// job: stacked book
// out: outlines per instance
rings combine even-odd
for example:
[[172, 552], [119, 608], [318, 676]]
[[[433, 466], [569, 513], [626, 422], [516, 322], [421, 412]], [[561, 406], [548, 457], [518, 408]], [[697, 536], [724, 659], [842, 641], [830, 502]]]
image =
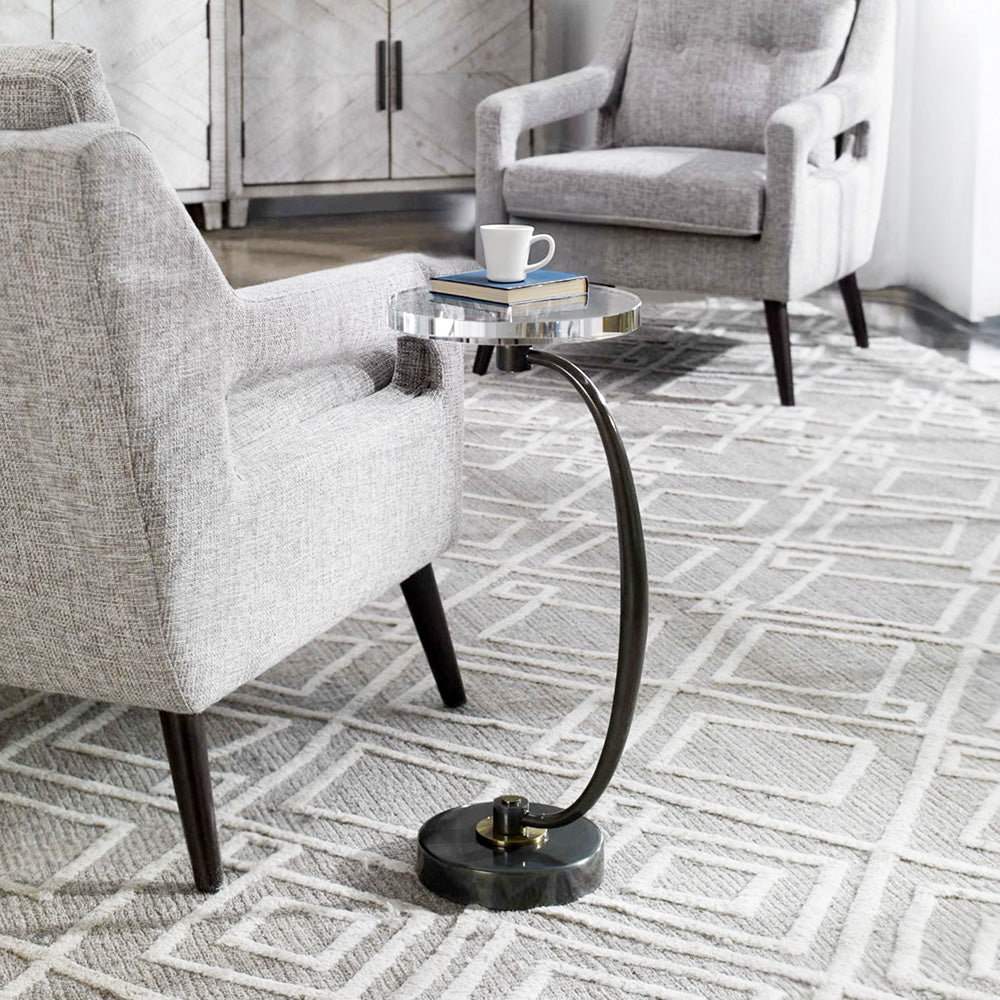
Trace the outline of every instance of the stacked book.
[[549, 307], [570, 308], [586, 305], [588, 283], [585, 275], [541, 269], [528, 273], [523, 281], [512, 283], [503, 283], [488, 281], [485, 268], [446, 276], [430, 278], [430, 290], [436, 294], [504, 306], [543, 309]]

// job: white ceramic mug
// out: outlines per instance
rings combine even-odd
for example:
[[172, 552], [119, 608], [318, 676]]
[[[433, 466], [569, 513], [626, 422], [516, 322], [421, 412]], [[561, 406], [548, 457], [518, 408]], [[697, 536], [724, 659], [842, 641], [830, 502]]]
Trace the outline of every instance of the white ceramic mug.
[[[554, 254], [555, 246], [553, 237], [547, 234], [533, 235], [533, 226], [522, 225], [496, 224], [480, 226], [486, 264], [487, 279], [494, 282], [511, 283], [523, 281], [527, 273], [543, 267], [550, 262]], [[543, 259], [532, 264], [527, 264], [531, 246], [540, 240], [549, 243], [549, 251]]]

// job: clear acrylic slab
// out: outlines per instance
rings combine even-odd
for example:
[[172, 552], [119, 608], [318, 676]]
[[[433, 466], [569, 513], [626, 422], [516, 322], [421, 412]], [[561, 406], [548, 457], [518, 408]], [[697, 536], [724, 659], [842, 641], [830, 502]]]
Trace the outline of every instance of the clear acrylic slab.
[[641, 300], [631, 292], [606, 286], [591, 284], [584, 303], [577, 297], [508, 306], [432, 293], [428, 288], [414, 288], [395, 294], [390, 301], [390, 321], [393, 328], [403, 334], [483, 345], [506, 346], [530, 345], [565, 340], [583, 341], [616, 337], [633, 332], [639, 327]]

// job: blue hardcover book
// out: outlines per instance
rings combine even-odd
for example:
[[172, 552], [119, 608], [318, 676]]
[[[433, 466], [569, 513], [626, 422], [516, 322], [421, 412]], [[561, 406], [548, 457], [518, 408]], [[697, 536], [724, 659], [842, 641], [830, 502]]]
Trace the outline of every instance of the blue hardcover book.
[[432, 277], [430, 281], [431, 292], [504, 304], [568, 297], [586, 294], [588, 285], [585, 275], [542, 269], [528, 273], [524, 281], [513, 283], [502, 283], [492, 282], [487, 279], [485, 269], [471, 271], [445, 276]]

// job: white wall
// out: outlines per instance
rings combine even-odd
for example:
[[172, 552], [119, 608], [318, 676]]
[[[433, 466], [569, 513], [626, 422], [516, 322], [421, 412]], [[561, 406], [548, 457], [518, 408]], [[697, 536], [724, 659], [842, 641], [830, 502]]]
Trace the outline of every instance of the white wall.
[[996, 190], [1000, 166], [1000, 69], [996, 63], [1000, 42], [1000, 8], [995, 0], [903, 0], [892, 150], [880, 238], [873, 264], [861, 274], [865, 286], [902, 282], [920, 290], [973, 322], [1000, 312], [1000, 196]]
[[911, 132], [909, 145], [897, 148], [897, 155], [909, 155], [911, 166], [907, 282], [964, 316], [972, 313], [974, 224], [977, 195], [976, 175], [978, 163], [976, 137], [980, 114], [976, 95], [979, 61], [974, 35], [973, 5], [947, 0], [922, 0], [917, 4], [913, 60]]
[[981, 23], [985, 29], [980, 51], [978, 90], [979, 106], [977, 141], [978, 157], [976, 172], [977, 195], [974, 219], [974, 240], [973, 259], [974, 269], [972, 298], [974, 318], [1000, 315], [1000, 5], [994, 0], [979, 0]]
[[909, 248], [909, 225], [912, 183], [912, 168], [910, 147], [913, 130], [913, 103], [911, 96], [914, 80], [913, 52], [916, 38], [916, 13], [914, 4], [908, 0], [900, 0], [900, 13], [890, 136], [890, 143], [880, 225], [876, 237], [872, 261], [860, 270], [859, 279], [863, 288], [878, 288], [905, 283], [907, 279]]
[[[862, 286], [870, 288], [906, 283], [974, 322], [1000, 313], [1000, 2], [996, 0], [900, 0], [900, 26], [890, 153], [882, 217], [872, 262], [861, 271]], [[583, 65], [594, 52], [613, 0], [549, 0], [548, 75]], [[587, 142], [589, 122], [576, 121], [549, 135], [546, 148], [571, 148]]]

